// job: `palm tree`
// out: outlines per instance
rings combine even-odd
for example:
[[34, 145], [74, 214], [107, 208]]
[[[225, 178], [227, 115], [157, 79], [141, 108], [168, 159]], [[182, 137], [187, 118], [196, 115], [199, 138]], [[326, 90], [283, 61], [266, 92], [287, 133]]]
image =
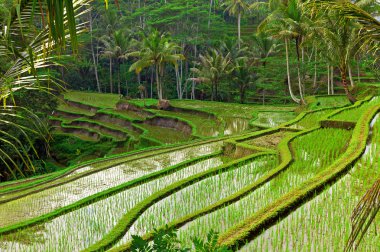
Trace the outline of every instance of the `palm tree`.
[[[34, 171], [34, 166], [28, 155], [30, 149], [38, 156], [37, 152], [33, 145], [33, 138], [38, 137], [46, 141], [49, 140], [47, 128], [36, 115], [24, 108], [16, 106], [12, 95], [22, 90], [31, 90], [48, 92], [52, 90], [52, 84], [59, 86], [59, 82], [48, 74], [42, 73], [42, 69], [50, 68], [55, 65], [54, 61], [53, 52], [65, 45], [70, 39], [75, 49], [76, 41], [76, 32], [84, 32], [84, 24], [75, 25], [75, 19], [84, 13], [83, 6], [89, 2], [85, 0], [76, 1], [64, 1], [64, 5], [59, 5], [54, 11], [50, 11], [51, 6], [46, 8], [41, 17], [49, 16], [48, 22], [43, 22], [42, 28], [31, 27], [30, 19], [34, 10], [33, 5], [35, 1], [23, 1], [16, 14], [15, 8], [7, 25], [1, 24], [2, 30], [0, 34], [0, 57], [8, 60], [10, 66], [0, 73], [0, 101], [3, 105], [0, 111], [0, 161], [3, 165], [14, 178], [19, 174], [23, 175], [21, 164], [29, 171]], [[9, 132], [17, 132], [26, 140], [22, 141]], [[50, 33], [52, 29], [56, 29], [54, 34]], [[15, 155], [10, 155], [11, 151]], [[68, 35], [66, 31], [70, 31]]]
[[116, 50], [118, 50], [118, 48], [116, 47], [114, 39], [110, 36], [105, 35], [100, 39], [103, 44], [103, 48], [101, 52], [101, 54], [105, 57], [109, 59], [109, 79], [110, 89], [110, 93], [113, 93], [113, 60], [116, 56]]
[[241, 36], [241, 17], [246, 13], [250, 11], [248, 3], [247, 4], [245, 0], [229, 0], [222, 5], [226, 6], [225, 12], [228, 12], [230, 16], [235, 16], [237, 17], [238, 29], [238, 47], [240, 50]]
[[163, 100], [163, 86], [161, 82], [161, 78], [164, 73], [166, 63], [172, 64], [177, 68], [178, 61], [185, 59], [182, 54], [178, 54], [175, 52], [181, 48], [175, 43], [170, 41], [169, 37], [165, 34], [160, 34], [156, 29], [148, 35], [144, 37], [139, 51], [128, 53], [128, 56], [135, 57], [139, 58], [139, 60], [132, 64], [129, 71], [134, 71], [139, 74], [143, 69], [151, 66], [155, 67], [157, 89], [158, 100]]
[[[287, 62], [287, 70], [289, 91], [292, 99], [298, 103], [304, 103], [304, 90], [301, 78], [301, 53], [303, 53], [302, 45], [304, 38], [307, 33], [308, 27], [311, 23], [308, 16], [306, 14], [303, 9], [303, 3], [299, 0], [280, 1], [276, 0], [272, 0], [264, 5], [271, 9], [271, 13], [258, 27], [259, 32], [265, 31], [270, 34], [273, 34], [273, 37], [284, 40]], [[289, 52], [289, 47], [292, 39], [295, 43], [297, 58], [297, 71], [300, 99], [296, 98], [292, 92], [290, 79]], [[264, 3], [256, 4], [251, 5], [251, 8], [257, 8]]]
[[235, 64], [233, 68], [234, 69], [232, 73], [234, 83], [235, 83], [239, 86], [240, 103], [244, 104], [245, 100], [245, 95], [247, 88], [248, 88], [254, 84], [254, 83], [257, 79], [257, 75], [254, 73], [253, 68], [254, 61], [250, 61], [247, 59], [242, 59], [235, 61]]
[[[361, 26], [358, 35], [358, 39], [362, 45], [362, 48], [368, 48], [368, 52], [377, 52], [380, 48], [379, 41], [380, 43], [380, 22], [374, 17], [372, 15], [361, 8], [361, 4], [356, 5], [348, 1], [339, 1], [315, 0], [310, 5], [316, 9], [326, 9], [338, 11], [340, 15], [349, 20], [353, 20]], [[380, 179], [378, 179], [362, 198], [354, 210], [351, 218], [352, 228], [351, 233], [344, 251], [351, 251], [357, 248], [380, 209]], [[379, 59], [378, 54], [374, 54], [378, 61]], [[368, 1], [362, 1], [358, 3], [368, 3]]]
[[211, 100], [217, 99], [218, 95], [218, 87], [221, 80], [233, 71], [233, 66], [231, 63], [231, 58], [229, 53], [225, 56], [217, 50], [213, 49], [208, 53], [205, 56], [201, 55], [199, 57], [200, 61], [197, 68], [192, 68], [191, 71], [198, 77], [193, 79], [199, 82], [203, 82], [209, 84], [211, 87]]
[[126, 58], [127, 60], [129, 50], [134, 46], [135, 42], [130, 35], [130, 34], [120, 30], [113, 32], [112, 36], [102, 36], [101, 40], [104, 46], [102, 53], [105, 57], [109, 59], [109, 64], [110, 86], [110, 92], [113, 93], [113, 63], [114, 61], [116, 66], [118, 77], [118, 94], [121, 94], [120, 65]]
[[269, 36], [264, 32], [258, 32], [252, 35], [252, 47], [253, 49], [255, 54], [259, 57], [262, 62], [263, 67], [267, 66], [266, 65], [266, 59], [272, 55], [276, 52], [278, 48], [278, 44]]
[[350, 60], [358, 49], [357, 44], [357, 37], [358, 31], [353, 27], [352, 23], [347, 20], [337, 18], [335, 22], [330, 25], [324, 34], [324, 37], [323, 41], [325, 42], [329, 52], [332, 56], [330, 58], [335, 60], [338, 65], [341, 75], [341, 79], [343, 87], [348, 98], [353, 104], [356, 100], [352, 95], [348, 87], [347, 80], [347, 74]]

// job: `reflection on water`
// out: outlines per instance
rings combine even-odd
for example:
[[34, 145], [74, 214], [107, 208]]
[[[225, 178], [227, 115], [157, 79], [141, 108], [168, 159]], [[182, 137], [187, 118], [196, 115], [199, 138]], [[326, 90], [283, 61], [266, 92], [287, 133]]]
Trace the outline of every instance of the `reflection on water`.
[[291, 120], [295, 118], [295, 114], [291, 112], [261, 112], [258, 114], [258, 118], [254, 121], [254, 125], [255, 124], [262, 127], [275, 127], [281, 124]]
[[235, 117], [227, 117], [229, 118], [224, 118], [225, 123], [224, 135], [229, 135], [238, 134], [248, 129], [249, 129], [249, 120], [247, 119]]
[[89, 196], [116, 186], [141, 176], [190, 159], [215, 152], [221, 148], [221, 143], [217, 142], [188, 148], [158, 155], [143, 159], [127, 162], [98, 172], [65, 184], [49, 189], [15, 200], [0, 205], [0, 227], [2, 227], [33, 218], [52, 211], [56, 209], [70, 204]]

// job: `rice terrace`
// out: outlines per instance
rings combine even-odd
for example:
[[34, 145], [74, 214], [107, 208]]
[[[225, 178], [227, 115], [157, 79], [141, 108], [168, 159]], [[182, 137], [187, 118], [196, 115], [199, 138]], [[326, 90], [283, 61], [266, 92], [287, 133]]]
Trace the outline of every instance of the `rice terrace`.
[[380, 20], [380, 3], [374, 0], [271, 0], [267, 1], [235, 0], [168, 0], [162, 1], [121, 0], [117, 1], [97, 0], [0, 0], [0, 205], [0, 251], [52, 252], [95, 251], [173, 252], [284, 251], [380, 251]]

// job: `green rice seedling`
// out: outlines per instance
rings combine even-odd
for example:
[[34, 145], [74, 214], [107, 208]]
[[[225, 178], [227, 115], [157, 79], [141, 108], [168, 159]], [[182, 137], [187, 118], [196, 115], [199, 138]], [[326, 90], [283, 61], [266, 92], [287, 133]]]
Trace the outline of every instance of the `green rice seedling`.
[[338, 95], [334, 95], [332, 96], [318, 96], [316, 97], [318, 104], [319, 102], [318, 107], [321, 108], [325, 108], [332, 107], [337, 108], [335, 107], [340, 107], [351, 104], [345, 95], [341, 95], [337, 96]]
[[131, 239], [132, 235], [142, 235], [147, 232], [190, 214], [196, 211], [204, 208], [236, 192], [242, 188], [254, 182], [278, 165], [278, 158], [274, 155], [271, 155], [258, 158], [249, 163], [220, 174], [210, 177], [183, 189], [167, 197], [150, 207], [139, 217], [119, 243], [119, 245], [125, 243]]
[[64, 98], [71, 101], [77, 102], [96, 107], [101, 108], [115, 108], [117, 103], [120, 99], [119, 95], [115, 94], [108, 94], [102, 93], [88, 92], [74, 91], [70, 91], [64, 94]]
[[304, 129], [311, 128], [315, 127], [319, 125], [319, 120], [322, 120], [326, 118], [330, 113], [334, 111], [334, 109], [323, 109], [325, 110], [321, 110], [311, 113], [310, 113], [305, 116], [298, 122], [290, 126], [290, 127], [300, 129]]
[[[176, 107], [194, 109], [214, 113], [221, 117], [239, 117], [244, 118], [251, 119], [253, 114], [261, 110], [280, 111], [278, 110], [285, 111], [293, 111], [295, 107], [293, 106], [274, 106], [268, 105], [262, 106], [264, 105], [242, 104], [232, 103], [214, 102], [210, 101], [190, 100], [172, 100], [171, 104]], [[244, 111], [244, 113], [241, 112]]]
[[188, 245], [191, 243], [190, 236], [204, 237], [211, 228], [221, 233], [246, 218], [275, 200], [282, 195], [290, 191], [330, 165], [335, 159], [343, 153], [351, 136], [351, 131], [336, 129], [320, 129], [295, 139], [291, 144], [295, 157], [295, 161], [291, 164], [289, 168], [257, 190], [251, 193], [239, 201], [207, 215], [194, 220], [190, 222], [179, 230], [179, 236], [181, 241]]
[[145, 135], [146, 137], [155, 139], [163, 143], [174, 143], [185, 142], [191, 140], [191, 135], [187, 134], [185, 134], [181, 131], [173, 129], [174, 128], [161, 127], [153, 125], [145, 124], [140, 124], [139, 126], [147, 130], [148, 130], [147, 134]]
[[[129, 162], [106, 169], [62, 185], [57, 186], [0, 205], [0, 213], [8, 213], [4, 218], [0, 219], [0, 227], [11, 225], [23, 221], [48, 213], [56, 209], [70, 204], [89, 196], [116, 186], [154, 171], [162, 169], [169, 166], [177, 164], [185, 160], [190, 159], [215, 152], [219, 145], [212, 144], [188, 148], [181, 150], [154, 156], [150, 158]], [[80, 173], [85, 171], [89, 167], [81, 169]]]
[[[265, 244], [273, 251], [286, 251], [290, 250], [295, 251], [342, 251], [349, 237], [351, 229], [351, 224], [350, 217], [359, 200], [372, 185], [380, 175], [380, 120], [379, 116], [373, 126], [371, 140], [367, 145], [366, 151], [351, 171], [332, 186], [327, 188], [319, 195], [309, 202], [299, 208], [276, 225], [268, 229], [254, 240], [244, 246], [240, 251], [256, 251]], [[378, 224], [380, 220], [379, 214], [374, 223], [369, 229], [357, 251], [377, 251], [380, 247], [380, 241], [379, 237], [380, 227]], [[289, 232], [289, 235], [276, 240], [273, 238], [284, 232]], [[304, 246], [308, 246], [306, 250]]]
[[[1, 238], [0, 247], [13, 248], [13, 251], [79, 251], [86, 248], [92, 244], [99, 240], [113, 228], [121, 217], [139, 202], [153, 193], [158, 191], [175, 182], [222, 164], [221, 157], [206, 160], [187, 167], [176, 172], [154, 180], [145, 183], [133, 188], [121, 192], [112, 196], [56, 218], [43, 224], [37, 233], [34, 228], [28, 228], [24, 230]], [[44, 240], [37, 242], [24, 242], [25, 233], [31, 233], [31, 237], [42, 235]], [[7, 216], [0, 216], [1, 220]]]
[[76, 107], [68, 105], [64, 103], [60, 103], [58, 107], [58, 111], [68, 112], [68, 113], [81, 115], [86, 116], [91, 116], [95, 115], [95, 113], [85, 109], [83, 109]]
[[346, 110], [332, 117], [332, 119], [339, 120], [351, 121], [356, 122], [364, 112], [365, 111], [370, 107], [380, 103], [380, 97], [379, 96], [372, 98], [370, 101], [366, 102], [359, 106], [355, 108]]

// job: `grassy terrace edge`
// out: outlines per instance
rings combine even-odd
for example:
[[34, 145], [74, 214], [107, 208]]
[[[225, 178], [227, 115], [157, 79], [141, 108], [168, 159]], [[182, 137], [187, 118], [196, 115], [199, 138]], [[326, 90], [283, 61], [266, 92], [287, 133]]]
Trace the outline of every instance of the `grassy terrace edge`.
[[86, 206], [118, 193], [122, 191], [126, 190], [150, 181], [173, 173], [182, 169], [190, 165], [192, 165], [207, 159], [218, 156], [223, 152], [220, 151], [207, 155], [195, 158], [182, 162], [178, 164], [140, 177], [124, 183], [115, 187], [100, 192], [85, 198], [74, 203], [57, 209], [51, 212], [26, 221], [21, 222], [16, 224], [1, 228], [0, 229], [0, 236], [3, 235], [19, 231], [28, 227], [34, 226], [65, 214]]
[[[168, 224], [168, 228], [178, 228], [195, 219], [230, 205], [258, 189], [259, 188], [284, 171], [289, 167], [293, 160], [291, 152], [289, 145], [294, 139], [298, 137], [312, 132], [319, 129], [318, 127], [311, 129], [300, 132], [292, 136], [288, 136], [281, 141], [279, 145], [279, 152], [280, 164], [275, 168], [269, 171], [266, 175], [259, 178], [258, 180], [251, 184], [246, 186], [233, 194], [218, 201], [204, 208], [197, 211], [172, 222]], [[130, 249], [131, 243], [127, 243], [109, 251], [116, 252], [127, 251]], [[149, 240], [153, 238], [153, 231], [143, 236], [143, 240]], [[266, 153], [276, 154], [278, 152], [271, 151]]]
[[257, 212], [253, 215], [228, 230], [219, 237], [218, 243], [224, 245], [231, 247], [241, 247], [249, 239], [253, 239], [259, 235], [263, 230], [290, 214], [294, 209], [315, 196], [319, 192], [323, 191], [326, 185], [331, 184], [345, 174], [356, 161], [361, 156], [365, 149], [368, 136], [370, 130], [369, 125], [371, 121], [380, 110], [380, 105], [376, 105], [366, 111], [359, 120], [355, 128], [347, 151], [337, 160], [325, 170], [321, 172], [311, 179], [307, 181], [297, 188], [283, 196], [271, 204]]
[[141, 201], [123, 216], [111, 231], [110, 231], [100, 240], [86, 249], [83, 250], [83, 252], [95, 251], [103, 251], [110, 248], [114, 245], [124, 236], [126, 232], [132, 225], [139, 216], [148, 208], [155, 203], [164, 198], [186, 187], [205, 179], [221, 173], [222, 172], [226, 172], [232, 169], [236, 169], [237, 167], [261, 156], [269, 155], [273, 155], [273, 153], [269, 153], [263, 152], [264, 153], [259, 153], [235, 160], [211, 169], [202, 172], [191, 176], [185, 179], [176, 182], [153, 194]]

